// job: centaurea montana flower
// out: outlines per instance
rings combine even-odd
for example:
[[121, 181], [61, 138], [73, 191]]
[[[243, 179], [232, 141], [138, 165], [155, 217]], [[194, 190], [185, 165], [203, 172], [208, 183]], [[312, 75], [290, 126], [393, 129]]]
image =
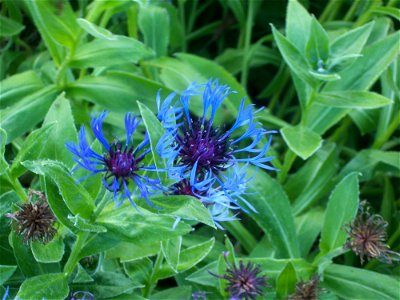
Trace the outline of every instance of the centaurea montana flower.
[[134, 145], [132, 137], [141, 121], [138, 116], [128, 113], [124, 117], [126, 133], [126, 139], [125, 144], [117, 139], [110, 144], [105, 138], [102, 131], [102, 125], [108, 113], [103, 111], [98, 117], [92, 117], [91, 122], [91, 127], [95, 137], [102, 145], [105, 148], [106, 152], [102, 154], [97, 153], [87, 144], [85, 127], [82, 126], [79, 133], [79, 144], [67, 143], [66, 146], [74, 154], [74, 161], [79, 165], [71, 171], [81, 168], [88, 170], [90, 174], [78, 180], [79, 181], [96, 174], [101, 173], [105, 174], [102, 180], [105, 187], [113, 193], [116, 204], [121, 205], [124, 199], [128, 198], [132, 205], [136, 208], [136, 205], [132, 198], [132, 194], [129, 188], [129, 183], [132, 182], [137, 186], [140, 196], [153, 206], [148, 197], [155, 192], [162, 189], [160, 181], [144, 175], [142, 171], [157, 171], [156, 166], [145, 166], [143, 162], [147, 154], [151, 152], [149, 137], [146, 131], [143, 140], [138, 145]]
[[240, 259], [238, 267], [235, 263], [232, 266], [227, 259], [228, 252], [224, 252], [224, 257], [227, 267], [224, 275], [215, 274], [209, 271], [210, 274], [218, 278], [223, 279], [228, 281], [225, 291], [228, 292], [230, 300], [255, 300], [259, 296], [263, 295], [264, 288], [271, 287], [267, 282], [267, 278], [265, 275], [261, 275], [262, 271], [259, 265], [253, 264], [251, 261], [246, 264]]
[[[214, 220], [220, 216], [228, 217], [226, 208], [243, 209], [238, 203], [237, 199], [245, 200], [240, 196], [245, 192], [247, 164], [269, 170], [276, 170], [267, 164], [273, 158], [265, 155], [271, 142], [271, 135], [261, 148], [257, 147], [266, 135], [275, 131], [265, 131], [255, 119], [255, 115], [258, 111], [254, 111], [252, 104], [245, 107], [243, 98], [240, 104], [237, 117], [230, 128], [225, 126], [215, 126], [215, 117], [218, 109], [226, 97], [233, 93], [228, 86], [219, 84], [218, 80], [209, 80], [206, 84], [200, 84], [192, 83], [187, 89], [182, 92], [178, 102], [173, 103], [175, 93], [168, 96], [161, 105], [160, 95], [156, 96], [159, 110], [158, 117], [163, 124], [166, 132], [157, 145], [157, 151], [160, 156], [167, 160], [172, 177], [178, 178], [179, 182], [172, 188], [173, 193], [190, 195], [201, 199], [204, 204], [215, 205], [212, 209], [217, 211], [213, 213]], [[189, 104], [192, 96], [202, 95], [203, 109], [201, 117], [196, 117], [189, 112]], [[231, 169], [235, 170], [237, 174], [224, 175]], [[244, 201], [249, 208], [254, 210], [248, 202]], [[240, 164], [245, 165], [239, 168]]]

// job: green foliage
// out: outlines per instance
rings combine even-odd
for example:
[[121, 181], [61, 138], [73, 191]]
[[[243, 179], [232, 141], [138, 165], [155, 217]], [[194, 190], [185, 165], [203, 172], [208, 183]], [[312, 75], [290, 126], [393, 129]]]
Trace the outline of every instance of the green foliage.
[[[0, 258], [0, 282], [3, 291], [10, 286], [10, 299], [66, 299], [71, 292], [88, 291], [98, 299], [191, 299], [193, 293], [205, 292], [207, 299], [229, 299], [225, 269], [241, 260], [258, 265], [272, 287], [263, 289], [262, 299], [285, 299], [295, 291], [296, 284], [319, 276], [323, 299], [398, 299], [398, 266], [375, 260], [360, 265], [358, 258], [343, 247], [347, 238], [345, 227], [354, 219], [360, 200], [366, 200], [387, 223], [387, 243], [392, 252], [400, 252], [398, 180], [400, 176], [399, 131], [400, 120], [399, 1], [292, 0], [288, 1], [185, 1], [41, 0], [2, 1], [0, 20], [2, 47], [0, 55], [0, 236], [2, 254]], [[249, 167], [247, 189], [239, 202], [246, 211], [232, 211], [240, 220], [219, 223], [226, 231], [221, 231], [212, 218], [209, 205], [194, 197], [161, 193], [149, 196], [152, 206], [132, 193], [137, 210], [127, 201], [118, 207], [112, 193], [104, 188], [100, 174], [82, 180], [88, 173], [81, 170], [70, 172], [78, 165], [65, 145], [70, 142], [77, 143], [79, 127], [90, 128], [90, 116], [104, 110], [110, 111], [103, 128], [107, 138], [119, 137], [124, 144], [124, 113], [139, 114], [142, 121], [133, 136], [133, 144], [137, 146], [144, 137], [144, 129], [149, 133], [151, 152], [144, 161], [145, 165], [154, 164], [160, 172], [141, 172], [170, 186], [177, 181], [166, 171], [168, 162], [157, 153], [157, 144], [165, 130], [157, 116], [157, 92], [163, 100], [174, 91], [176, 100], [190, 83], [205, 83], [212, 77], [237, 92], [228, 96], [217, 113], [214, 125], [228, 130], [237, 116], [241, 101], [263, 108], [258, 112], [257, 121], [267, 130], [277, 130], [268, 153], [277, 172]], [[29, 189], [42, 191], [56, 220], [57, 235], [46, 244], [24, 240], [16, 231], [15, 214], [28, 199]], [[202, 96], [195, 96], [190, 104], [191, 115], [202, 115]], [[101, 155], [105, 150], [87, 129], [87, 142]]]

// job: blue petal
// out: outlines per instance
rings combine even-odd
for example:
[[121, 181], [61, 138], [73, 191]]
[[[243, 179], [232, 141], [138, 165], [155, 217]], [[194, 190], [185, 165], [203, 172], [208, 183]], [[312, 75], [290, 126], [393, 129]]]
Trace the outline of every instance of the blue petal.
[[104, 137], [102, 130], [102, 127], [104, 120], [108, 113], [107, 111], [102, 111], [97, 118], [93, 116], [91, 122], [91, 124], [92, 130], [95, 136], [103, 145], [107, 150], [108, 152], [110, 149], [110, 147], [108, 143]]

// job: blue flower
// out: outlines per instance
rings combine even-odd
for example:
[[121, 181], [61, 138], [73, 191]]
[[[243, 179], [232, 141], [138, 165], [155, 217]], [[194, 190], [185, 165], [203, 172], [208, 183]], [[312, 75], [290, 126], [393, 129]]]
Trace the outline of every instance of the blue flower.
[[[209, 209], [216, 223], [236, 218], [229, 213], [229, 209], [242, 209], [237, 200], [240, 200], [250, 209], [255, 210], [243, 197], [246, 189], [247, 179], [247, 166], [251, 164], [257, 167], [268, 170], [276, 170], [268, 164], [273, 157], [265, 155], [271, 143], [271, 137], [264, 143], [265, 136], [274, 132], [263, 129], [255, 119], [256, 112], [253, 105], [244, 106], [244, 98], [240, 104], [237, 117], [231, 126], [216, 126], [214, 121], [217, 112], [226, 97], [234, 93], [228, 86], [219, 84], [218, 80], [211, 80], [203, 84], [192, 83], [187, 89], [182, 92], [178, 102], [173, 103], [175, 93], [168, 96], [161, 106], [160, 95], [157, 96], [158, 110], [158, 117], [163, 124], [166, 131], [156, 146], [157, 153], [166, 160], [170, 170], [174, 170], [172, 176], [180, 181], [171, 187], [172, 193], [190, 195], [200, 199]], [[202, 94], [203, 106], [201, 117], [197, 117], [191, 114], [189, 110], [191, 98]]]
[[141, 197], [145, 199], [151, 206], [152, 204], [148, 198], [153, 193], [162, 189], [159, 179], [148, 178], [143, 171], [158, 171], [154, 166], [145, 166], [143, 162], [147, 154], [151, 152], [149, 137], [146, 131], [143, 141], [137, 145], [134, 145], [132, 137], [141, 121], [138, 116], [127, 113], [125, 117], [126, 140], [124, 143], [118, 140], [109, 143], [104, 136], [102, 130], [102, 125], [108, 113], [103, 111], [98, 117], [92, 117], [91, 126], [94, 135], [106, 150], [105, 154], [100, 154], [94, 151], [87, 143], [85, 127], [82, 126], [79, 133], [79, 144], [67, 143], [66, 147], [71, 151], [74, 156], [74, 160], [78, 165], [72, 172], [79, 168], [89, 170], [90, 174], [78, 180], [80, 181], [90, 176], [100, 173], [104, 174], [102, 181], [105, 187], [113, 193], [116, 204], [121, 205], [124, 199], [128, 198], [132, 205], [136, 208], [136, 205], [132, 198], [132, 194], [129, 187], [131, 181], [137, 188]]
[[[210, 172], [217, 175], [239, 162], [248, 163], [267, 170], [276, 170], [271, 166], [267, 164], [273, 157], [265, 156], [271, 141], [271, 137], [261, 148], [257, 147], [266, 135], [274, 132], [263, 129], [258, 122], [255, 122], [255, 114], [259, 111], [254, 111], [254, 105], [249, 105], [245, 107], [243, 98], [240, 104], [237, 118], [230, 128], [214, 126], [214, 119], [217, 111], [226, 97], [233, 93], [227, 85], [219, 85], [218, 80], [210, 80], [205, 84], [192, 84], [184, 91], [179, 98], [183, 113], [178, 108], [170, 106], [175, 93], [167, 97], [158, 115], [167, 130], [157, 146], [157, 151], [163, 157], [175, 161], [175, 164], [185, 167], [185, 171], [190, 171], [196, 164], [198, 173], [204, 174]], [[196, 117], [190, 114], [189, 107], [191, 97], [200, 94], [202, 90], [203, 98], [203, 111], [201, 117]], [[252, 140], [244, 146], [240, 146], [239, 142]], [[174, 112], [179, 111], [172, 121], [172, 117]]]

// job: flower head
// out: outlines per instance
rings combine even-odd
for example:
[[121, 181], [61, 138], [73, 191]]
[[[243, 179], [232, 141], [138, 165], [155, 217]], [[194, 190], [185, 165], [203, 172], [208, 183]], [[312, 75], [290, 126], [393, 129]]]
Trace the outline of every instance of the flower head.
[[385, 262], [391, 262], [393, 258], [397, 259], [399, 258], [399, 254], [389, 250], [389, 246], [385, 242], [387, 238], [386, 229], [388, 223], [379, 215], [370, 213], [370, 209], [364, 200], [360, 205], [358, 213], [353, 222], [347, 225], [345, 229], [348, 234], [348, 238], [344, 247], [347, 249], [351, 249], [356, 255], [360, 256], [361, 263], [364, 263], [364, 256], [366, 256], [368, 260], [375, 258]]
[[[56, 219], [48, 204], [44, 194], [41, 192], [30, 190], [28, 197], [28, 203], [22, 204], [17, 212], [7, 214], [5, 215], [16, 222], [16, 231], [18, 234], [23, 236], [25, 242], [32, 241], [38, 241], [44, 243], [50, 242], [58, 231], [53, 227]], [[31, 202], [33, 195], [37, 195], [38, 199], [36, 202]]]
[[[239, 205], [239, 199], [249, 208], [255, 210], [241, 197], [245, 191], [247, 170], [248, 163], [264, 169], [274, 170], [274, 168], [267, 164], [273, 157], [265, 156], [271, 141], [271, 136], [267, 142], [263, 142], [264, 136], [274, 132], [264, 130], [255, 120], [255, 113], [252, 105], [245, 107], [244, 100], [241, 101], [237, 118], [230, 126], [225, 125], [217, 126], [215, 119], [218, 110], [227, 96], [234, 93], [228, 86], [219, 84], [218, 80], [210, 80], [204, 84], [192, 83], [186, 90], [181, 93], [178, 104], [173, 104], [174, 93], [166, 98], [163, 105], [159, 104], [159, 110], [158, 117], [163, 124], [166, 132], [160, 140], [156, 148], [161, 157], [167, 159], [169, 170], [174, 172], [169, 174], [180, 181], [172, 187], [172, 193], [190, 195], [200, 199], [213, 213], [214, 220], [233, 219], [229, 215], [228, 209], [240, 209], [247, 210]], [[203, 109], [200, 117], [192, 115], [189, 111], [190, 98], [202, 94]], [[161, 103], [159, 95], [156, 103]], [[245, 166], [239, 167], [240, 162]]]
[[93, 294], [87, 291], [74, 291], [76, 292], [71, 292], [70, 296], [69, 296], [68, 300], [95, 300], [95, 298]]
[[234, 264], [233, 266], [228, 262], [226, 258], [229, 253], [225, 253], [224, 256], [226, 263], [228, 267], [224, 275], [219, 275], [208, 272], [212, 275], [219, 278], [227, 280], [228, 282], [226, 289], [226, 291], [229, 294], [230, 300], [243, 300], [241, 299], [250, 300], [248, 299], [254, 300], [258, 296], [263, 295], [263, 288], [269, 287], [266, 276], [261, 276], [260, 273], [262, 272], [259, 265], [254, 265], [253, 263], [249, 262], [245, 265], [243, 261], [239, 261], [239, 268]]
[[[178, 108], [170, 109], [162, 108], [158, 115], [160, 119], [168, 124], [168, 131], [158, 148], [159, 153], [166, 157], [173, 158], [176, 164], [183, 166], [186, 170], [190, 170], [195, 166], [199, 174], [210, 172], [216, 175], [239, 162], [247, 162], [268, 170], [275, 169], [267, 164], [272, 158], [265, 155], [270, 143], [265, 143], [262, 148], [256, 148], [266, 134], [273, 133], [273, 131], [265, 131], [255, 120], [255, 112], [252, 105], [244, 107], [244, 98], [240, 104], [237, 118], [229, 128], [222, 126], [215, 126], [214, 121], [217, 111], [226, 97], [234, 93], [228, 86], [219, 84], [218, 80], [210, 80], [204, 84], [193, 84], [181, 94], [180, 101], [183, 113]], [[196, 117], [190, 114], [189, 109], [190, 97], [203, 93], [203, 109], [201, 117]], [[238, 143], [247, 139], [252, 141], [242, 148]], [[174, 112], [178, 112], [175, 118], [175, 122], [171, 122], [171, 116]], [[173, 143], [167, 138], [172, 133], [174, 137]], [[164, 101], [171, 105], [171, 95]], [[239, 133], [240, 129], [244, 132]]]
[[289, 297], [290, 300], [318, 300], [318, 294], [321, 290], [319, 287], [319, 278], [318, 276], [314, 276], [308, 281], [301, 281], [296, 284], [296, 287], [295, 292], [291, 295]]
[[135, 145], [132, 138], [133, 134], [142, 120], [128, 112], [125, 116], [126, 142], [115, 140], [110, 144], [105, 138], [102, 131], [103, 122], [108, 112], [103, 112], [97, 117], [92, 117], [91, 124], [92, 131], [97, 139], [106, 150], [105, 154], [97, 153], [87, 144], [85, 126], [82, 126], [79, 133], [79, 144], [69, 143], [66, 144], [67, 148], [71, 151], [78, 165], [73, 171], [78, 168], [82, 168], [91, 171], [89, 175], [80, 179], [80, 180], [98, 173], [103, 173], [103, 183], [106, 188], [113, 192], [115, 200], [118, 206], [123, 202], [118, 200], [128, 198], [134, 207], [137, 207], [132, 198], [132, 194], [129, 188], [130, 181], [137, 186], [140, 196], [143, 198], [151, 205], [148, 196], [157, 190], [161, 190], [160, 180], [150, 178], [141, 171], [158, 171], [154, 166], [145, 166], [143, 162], [147, 154], [151, 152], [149, 137], [146, 133], [142, 142]]

